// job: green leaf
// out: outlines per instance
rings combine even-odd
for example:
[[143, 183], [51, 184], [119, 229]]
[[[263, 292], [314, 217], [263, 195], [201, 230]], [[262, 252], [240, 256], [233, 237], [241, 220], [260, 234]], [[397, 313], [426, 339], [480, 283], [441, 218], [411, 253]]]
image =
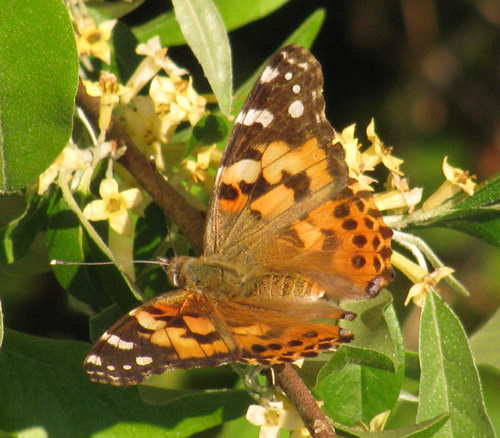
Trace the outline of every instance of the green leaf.
[[46, 227], [47, 223], [47, 211], [52, 208], [52, 204], [56, 202], [57, 196], [53, 191], [48, 191], [42, 196], [34, 195], [29, 202], [27, 208], [23, 214], [0, 229], [0, 240], [2, 244], [0, 248], [0, 263], [12, 263], [26, 254], [30, 248], [38, 232]]
[[481, 385], [483, 390], [483, 395], [485, 402], [487, 411], [496, 433], [496, 437], [500, 435], [500, 405], [498, 402], [498, 396], [500, 392], [500, 375], [496, 372], [489, 373], [490, 369], [481, 366], [479, 370], [480, 372]]
[[[130, 280], [126, 278], [124, 273], [114, 264], [87, 266], [77, 265], [53, 265], [53, 270], [60, 284], [71, 294], [80, 300], [98, 309], [109, 306], [113, 302], [118, 304], [124, 313], [140, 304], [135, 295]], [[74, 211], [70, 210], [65, 199], [62, 197], [51, 213], [47, 234], [49, 253], [49, 257], [53, 259], [71, 262], [86, 262], [88, 257], [93, 262], [108, 262], [112, 261], [107, 257], [85, 231]], [[107, 222], [93, 222], [94, 230], [101, 228], [104, 236], [107, 231]]]
[[342, 346], [318, 375], [318, 384], [314, 392], [321, 394], [326, 408], [335, 420], [343, 424], [352, 425], [360, 421], [367, 423], [376, 415], [387, 410], [392, 410], [397, 401], [401, 388], [404, 375], [404, 354], [403, 341], [398, 322], [393, 308], [390, 304], [392, 297], [385, 289], [377, 298], [357, 302], [341, 303], [341, 307], [355, 312], [359, 315], [354, 322], [344, 324], [355, 336], [354, 343]]
[[451, 310], [437, 294], [431, 293], [427, 298], [423, 307], [420, 324], [419, 345], [421, 372], [421, 377], [417, 421], [422, 422], [444, 413], [449, 413], [449, 420], [436, 436], [441, 437], [454, 437], [458, 436], [477, 437], [493, 437], [494, 433], [489, 419], [486, 413], [477, 370], [474, 363], [464, 330], [458, 319]]
[[479, 365], [483, 365], [489, 368], [494, 372], [500, 375], [500, 349], [491, 347], [497, 345], [500, 332], [500, 307], [482, 328], [481, 327], [470, 339], [470, 343], [475, 361]]
[[[213, 2], [217, 8], [227, 30], [231, 31], [268, 15], [290, 0], [252, 0], [251, 2], [247, 0], [214, 0]], [[173, 10], [156, 17], [144, 24], [132, 29], [139, 41], [144, 42], [156, 36], [159, 36], [163, 45], [168, 47], [185, 44], [186, 41], [177, 22]]]
[[85, 3], [88, 8], [94, 8], [100, 12], [114, 18], [118, 18], [123, 16], [140, 6], [145, 0], [90, 0]]
[[[305, 20], [280, 46], [281, 47], [294, 43], [302, 46], [308, 49], [311, 47], [320, 30], [325, 18], [325, 9], [318, 9]], [[265, 64], [265, 61], [255, 72], [235, 93], [235, 97], [233, 100], [232, 114], [237, 114], [240, 110], [246, 98]]]
[[0, 347], [2, 346], [4, 335], [3, 314], [2, 306], [0, 300]]
[[193, 129], [193, 131], [188, 141], [188, 146], [186, 152], [187, 157], [197, 146], [209, 145], [224, 141], [228, 134], [230, 127], [230, 123], [226, 117], [212, 114], [209, 114], [202, 117], [197, 123]]
[[81, 438], [96, 437], [146, 437], [150, 438], [170, 436], [189, 437], [196, 433], [243, 416], [250, 401], [246, 392], [233, 390], [204, 392], [200, 391], [186, 392], [171, 402], [160, 405], [145, 404], [135, 387], [116, 387], [91, 383], [82, 372], [81, 365], [90, 347], [87, 343], [68, 341], [56, 341], [30, 336], [7, 330], [3, 347], [0, 353], [0, 386], [2, 390], [2, 408], [0, 412], [0, 423], [3, 429], [11, 433], [18, 433], [35, 427], [45, 432], [45, 436]]
[[[69, 210], [65, 201], [61, 198], [50, 212], [47, 233], [48, 254], [50, 259], [71, 262], [85, 262], [88, 249], [85, 244], [84, 232], [75, 214]], [[96, 286], [96, 272], [94, 267], [78, 265], [54, 265], [53, 271], [58, 281], [65, 290], [79, 300], [97, 308], [109, 306], [111, 302], [109, 296]], [[97, 278], [97, 285], [100, 284]]]
[[67, 9], [60, 0], [33, 1], [4, 0], [0, 9], [0, 39], [2, 47], [0, 51], [0, 100], [1, 104], [0, 119], [0, 165], [2, 169], [0, 176], [0, 192], [7, 192], [20, 189], [33, 182], [54, 160], [66, 144], [71, 135], [73, 111], [78, 79], [78, 60], [74, 35]]
[[354, 437], [365, 438], [430, 438], [435, 436], [435, 435], [447, 420], [448, 416], [444, 414], [433, 419], [411, 426], [379, 432], [369, 431], [361, 431], [358, 429], [344, 426], [340, 424], [334, 423], [335, 429], [347, 432]]
[[428, 218], [425, 213], [421, 218], [417, 215], [412, 225], [423, 227], [434, 226], [442, 226], [455, 229], [477, 237], [495, 245], [500, 247], [500, 175], [497, 175], [488, 182], [471, 196], [464, 196], [461, 202], [456, 203], [455, 200], [437, 208], [433, 216]]
[[230, 112], [232, 93], [232, 75], [231, 54], [228, 37], [222, 20], [217, 9], [212, 0], [173, 0], [174, 12], [188, 44], [199, 61], [217, 99], [221, 111], [226, 114]]
[[95, 343], [100, 338], [104, 331], [111, 327], [115, 322], [123, 316], [123, 311], [115, 304], [111, 305], [99, 313], [95, 315], [90, 317], [89, 324], [89, 328], [90, 338], [91, 342]]

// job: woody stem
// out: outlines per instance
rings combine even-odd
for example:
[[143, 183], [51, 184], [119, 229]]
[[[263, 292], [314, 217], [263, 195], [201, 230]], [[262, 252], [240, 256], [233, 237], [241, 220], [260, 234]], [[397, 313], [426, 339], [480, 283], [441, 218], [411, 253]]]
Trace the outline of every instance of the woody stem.
[[337, 436], [327, 417], [321, 410], [315, 400], [310, 391], [290, 364], [281, 364], [273, 366], [276, 382], [287, 396], [294, 406], [312, 437], [317, 438], [336, 438]]

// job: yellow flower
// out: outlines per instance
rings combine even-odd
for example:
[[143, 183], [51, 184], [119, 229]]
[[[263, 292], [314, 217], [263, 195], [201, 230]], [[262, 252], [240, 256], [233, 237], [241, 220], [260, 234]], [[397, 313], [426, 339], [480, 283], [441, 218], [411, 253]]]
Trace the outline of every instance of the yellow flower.
[[102, 199], [90, 202], [83, 210], [84, 217], [92, 221], [108, 220], [111, 228], [117, 233], [128, 236], [132, 234], [132, 219], [127, 211], [140, 205], [143, 199], [141, 191], [136, 188], [129, 189], [122, 192], [118, 191], [118, 183], [113, 179], [104, 179], [100, 185], [99, 192]]
[[175, 126], [171, 127], [160, 121], [155, 112], [151, 98], [144, 96], [138, 96], [133, 99], [134, 109], [126, 107], [123, 112], [126, 123], [126, 128], [133, 141], [145, 156], [154, 158], [155, 164], [159, 171], [165, 170], [165, 160], [161, 145], [167, 143], [169, 138], [173, 133]]
[[390, 185], [394, 188], [383, 193], [377, 194], [374, 197], [377, 208], [381, 211], [392, 209], [397, 209], [402, 208], [407, 209], [411, 213], [416, 205], [420, 202], [423, 190], [422, 188], [416, 188], [410, 189], [408, 185], [407, 179], [401, 177], [395, 173], [391, 173], [390, 180]]
[[365, 190], [373, 191], [371, 184], [377, 181], [376, 180], [363, 173], [374, 169], [368, 163], [363, 163], [361, 159], [361, 154], [359, 150], [360, 146], [357, 138], [354, 137], [355, 124], [353, 124], [343, 130], [341, 134], [335, 133], [336, 137], [335, 140], [340, 141], [344, 148], [346, 156], [346, 161], [349, 171], [349, 176], [356, 179]]
[[444, 266], [437, 268], [432, 272], [430, 273], [422, 267], [412, 262], [394, 250], [391, 260], [392, 264], [415, 284], [410, 289], [404, 305], [408, 305], [411, 299], [415, 305], [421, 307], [431, 289], [435, 288], [438, 282], [442, 279], [452, 274], [454, 270], [448, 267]]
[[424, 211], [432, 210], [453, 196], [461, 190], [465, 192], [468, 196], [473, 196], [476, 184], [472, 181], [476, 176], [469, 176], [469, 172], [461, 169], [450, 166], [447, 162], [447, 157], [444, 157], [442, 168], [446, 180], [424, 203], [422, 207]]
[[115, 75], [106, 72], [102, 72], [99, 81], [94, 83], [89, 81], [83, 81], [87, 92], [90, 96], [100, 97], [99, 128], [104, 132], [109, 126], [110, 121], [113, 108], [119, 101], [121, 96], [128, 92], [129, 89], [117, 83], [117, 79]]
[[367, 139], [371, 142], [371, 146], [367, 150], [362, 153], [361, 161], [369, 168], [374, 168], [378, 163], [382, 162], [385, 167], [396, 174], [403, 175], [399, 170], [399, 166], [404, 162], [400, 159], [391, 155], [392, 149], [391, 147], [386, 147], [375, 132], [375, 126], [374, 119], [372, 119], [366, 130]]
[[293, 407], [291, 406], [284, 407], [284, 401], [268, 401], [265, 406], [257, 405], [250, 405], [247, 411], [246, 418], [252, 424], [261, 427], [259, 435], [259, 438], [280, 438], [280, 429], [293, 430], [298, 430], [302, 429], [303, 425], [302, 421]]
[[209, 192], [213, 185], [213, 176], [209, 174], [208, 170], [211, 162], [214, 168], [218, 167], [218, 163], [221, 157], [221, 151], [217, 150], [215, 143], [214, 145], [201, 147], [194, 152], [196, 158], [195, 160], [185, 159], [179, 164], [179, 171], [175, 179], [177, 180], [184, 181], [188, 180], [187, 190], [189, 190], [192, 185], [200, 182], [204, 184], [206, 191]]
[[155, 77], [151, 84], [150, 91], [150, 95], [154, 103], [155, 111], [160, 119], [170, 123], [177, 124], [187, 120], [193, 127], [205, 113], [206, 100], [201, 96], [197, 94], [192, 85], [192, 78], [185, 80], [178, 77]]
[[111, 20], [102, 22], [97, 28], [95, 23], [91, 18], [87, 17], [79, 21], [77, 25], [77, 29], [78, 35], [77, 39], [78, 51], [81, 56], [87, 56], [91, 55], [100, 59], [110, 65], [110, 49], [108, 42], [111, 36], [112, 30], [118, 20]]
[[122, 103], [125, 104], [131, 101], [144, 86], [162, 69], [170, 76], [178, 77], [189, 73], [184, 69], [180, 68], [167, 57], [167, 49], [161, 47], [160, 39], [157, 36], [147, 41], [147, 44], [138, 44], [136, 51], [137, 54], [147, 56], [139, 65], [128, 81], [126, 85], [130, 90], [127, 94], [122, 97]]
[[53, 164], [50, 165], [48, 169], [39, 176], [38, 183], [38, 194], [42, 195], [56, 178], [61, 167], [68, 171], [68, 180], [71, 179], [70, 172], [86, 169], [90, 164], [92, 159], [92, 155], [89, 151], [80, 149], [73, 143], [69, 143], [63, 150], [56, 159]]

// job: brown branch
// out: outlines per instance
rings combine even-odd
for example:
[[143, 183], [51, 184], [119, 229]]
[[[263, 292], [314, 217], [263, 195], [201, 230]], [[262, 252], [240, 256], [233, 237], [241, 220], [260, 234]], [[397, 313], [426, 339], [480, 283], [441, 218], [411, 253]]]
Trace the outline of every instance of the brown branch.
[[[110, 127], [107, 132], [107, 140], [113, 140], [120, 144], [126, 145], [127, 149], [123, 157], [118, 160], [134, 177], [138, 182], [159, 206], [179, 227], [190, 241], [196, 253], [201, 254], [203, 250], [204, 214], [193, 207], [158, 173], [151, 164], [141, 153], [125, 131], [118, 118], [113, 115]], [[308, 388], [289, 364], [281, 364], [273, 367], [277, 382], [294, 406], [304, 422], [312, 437], [319, 438], [333, 438], [337, 437], [325, 414], [320, 410], [314, 398]], [[92, 122], [97, 125], [99, 110], [99, 99], [87, 95], [84, 86], [80, 82], [76, 98], [77, 104], [81, 107]]]
[[273, 366], [276, 382], [284, 392], [294, 406], [312, 437], [317, 438], [336, 438], [337, 436], [326, 415], [322, 412], [310, 391], [290, 364], [282, 364]]
[[[200, 210], [193, 207], [158, 173], [147, 159], [138, 149], [128, 135], [117, 117], [113, 116], [106, 136], [107, 140], [114, 140], [120, 145], [126, 145], [126, 152], [118, 161], [132, 174], [137, 181], [159, 206], [179, 227], [187, 237], [198, 254], [202, 253], [203, 245], [204, 215]], [[81, 107], [92, 122], [97, 125], [99, 113], [99, 99], [88, 95], [82, 83], [80, 82], [75, 102]]]

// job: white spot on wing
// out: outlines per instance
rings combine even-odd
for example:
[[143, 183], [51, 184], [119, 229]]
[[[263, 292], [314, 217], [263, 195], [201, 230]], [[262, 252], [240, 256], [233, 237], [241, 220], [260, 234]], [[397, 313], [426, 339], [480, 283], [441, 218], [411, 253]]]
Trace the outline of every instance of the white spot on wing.
[[262, 83], [267, 83], [271, 81], [276, 78], [279, 74], [279, 70], [275, 67], [274, 69], [269, 66], [267, 66], [264, 70], [261, 76], [260, 81]]
[[152, 357], [144, 356], [137, 356], [135, 360], [137, 364], [137, 365], [144, 366], [151, 364], [153, 361]]
[[128, 342], [123, 340], [117, 336], [115, 335], [110, 335], [108, 339], [107, 338], [107, 343], [119, 349], [124, 350], [130, 350], [133, 348], [134, 344], [133, 342]]
[[94, 354], [90, 354], [92, 355], [89, 355], [86, 361], [86, 363], [93, 364], [97, 366], [102, 366], [101, 358], [98, 356]]
[[116, 368], [112, 365], [108, 365], [106, 368], [110, 371], [114, 371], [115, 369]]
[[292, 118], [297, 118], [301, 116], [304, 112], [304, 106], [301, 100], [296, 100], [289, 106], [288, 111], [288, 112]]
[[305, 70], [308, 70], [309, 68], [309, 63], [305, 62], [302, 62], [298, 64], [299, 67]]
[[292, 90], [294, 94], [296, 94], [300, 93], [301, 87], [299, 84], [295, 84], [292, 86]]
[[291, 72], [287, 72], [284, 76], [286, 80], [288, 80], [292, 79], [293, 75]]
[[[240, 123], [246, 126], [250, 126], [256, 123], [260, 123], [264, 128], [268, 126], [272, 121], [274, 117], [272, 113], [267, 110], [249, 109], [242, 119]], [[238, 116], [237, 121], [238, 121]]]
[[125, 370], [128, 371], [132, 369], [132, 366], [127, 364], [125, 364], [121, 367]]

